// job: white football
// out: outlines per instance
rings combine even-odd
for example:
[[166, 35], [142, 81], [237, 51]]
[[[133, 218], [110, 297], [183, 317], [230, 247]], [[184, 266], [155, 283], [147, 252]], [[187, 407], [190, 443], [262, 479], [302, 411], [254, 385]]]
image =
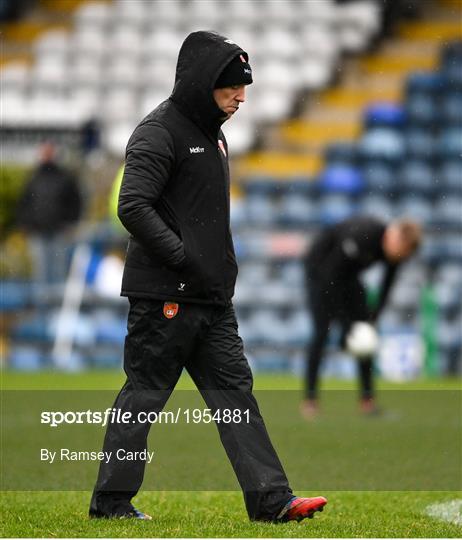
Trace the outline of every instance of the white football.
[[379, 338], [374, 326], [366, 322], [359, 321], [354, 323], [353, 323], [346, 339], [346, 346], [349, 353], [359, 359], [371, 356], [375, 354], [378, 348], [379, 342]]

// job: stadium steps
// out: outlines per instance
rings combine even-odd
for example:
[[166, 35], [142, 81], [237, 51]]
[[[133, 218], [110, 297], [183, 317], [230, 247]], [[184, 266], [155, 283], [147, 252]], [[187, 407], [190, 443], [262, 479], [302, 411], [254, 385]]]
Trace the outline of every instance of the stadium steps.
[[40, 4], [44, 8], [52, 12], [58, 12], [65, 13], [70, 15], [74, 14], [72, 13], [83, 4], [92, 3], [88, 0], [41, 0]]
[[296, 145], [300, 145], [306, 149], [318, 150], [327, 144], [335, 140], [341, 139], [347, 141], [351, 141], [357, 138], [360, 132], [361, 126], [358, 122], [345, 120], [345, 117], [340, 117], [336, 115], [325, 120], [312, 120], [310, 121], [296, 120], [288, 122], [281, 127], [281, 134], [285, 141]]
[[[435, 21], [437, 22], [428, 21], [409, 23], [401, 27], [400, 32], [401, 37], [412, 40], [423, 40], [440, 42], [443, 41], [449, 41], [455, 39], [460, 39], [462, 36], [461, 24], [459, 18], [459, 22], [445, 22]], [[459, 10], [462, 4], [459, 1]]]
[[4, 39], [8, 41], [23, 42], [29, 43], [35, 40], [46, 28], [46, 24], [33, 20], [21, 20], [16, 22], [7, 24], [2, 30]]
[[320, 97], [320, 105], [325, 109], [346, 109], [350, 111], [360, 109], [366, 106], [369, 102], [379, 101], [398, 102], [401, 97], [401, 89], [397, 88], [369, 88], [365, 89], [360, 87], [355, 88], [333, 89], [326, 92]]
[[0, 62], [0, 68], [7, 66], [17, 65], [18, 64], [22, 66], [30, 67], [33, 62], [33, 56], [26, 51], [16, 51], [11, 51], [5, 52], [1, 55]]
[[361, 61], [362, 66], [366, 73], [378, 73], [384, 76], [392, 75], [399, 76], [397, 75], [407, 76], [411, 71], [424, 70], [433, 70], [437, 68], [437, 57], [430, 57], [426, 55], [397, 56], [394, 54], [380, 54], [368, 57]]
[[282, 180], [301, 176], [304, 178], [314, 176], [320, 171], [322, 164], [322, 160], [317, 153], [265, 152], [253, 152], [236, 162], [236, 175], [241, 178], [249, 176], [263, 176], [276, 177]]
[[439, 4], [443, 6], [443, 7], [452, 8], [457, 9], [455, 10], [460, 10], [461, 6], [461, 4], [460, 0], [439, 0]]
[[0, 59], [0, 66], [4, 66], [8, 64], [17, 63], [32, 65], [34, 57], [32, 50], [32, 43], [45, 29], [43, 24], [33, 21], [26, 21], [22, 20], [17, 22], [0, 25], [0, 31], [2, 35], [2, 53]]

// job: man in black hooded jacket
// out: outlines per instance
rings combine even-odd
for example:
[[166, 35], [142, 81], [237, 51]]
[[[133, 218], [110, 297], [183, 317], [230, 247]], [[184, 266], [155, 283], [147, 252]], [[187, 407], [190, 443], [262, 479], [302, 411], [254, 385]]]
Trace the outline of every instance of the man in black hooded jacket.
[[[303, 498], [293, 496], [283, 469], [271, 443], [252, 391], [252, 375], [244, 354], [232, 302], [237, 269], [229, 221], [229, 175], [226, 140], [221, 130], [222, 123], [233, 115], [245, 98], [245, 86], [253, 81], [247, 53], [230, 40], [215, 33], [199, 31], [188, 35], [180, 50], [173, 93], [138, 125], [128, 143], [124, 175], [119, 198], [118, 215], [130, 234], [121, 294], [129, 297], [130, 306], [124, 360], [127, 379], [115, 402], [116, 408], [132, 412], [162, 410], [185, 367], [212, 412], [227, 409], [249, 411], [249, 423], [217, 423], [221, 439], [243, 491], [249, 517], [254, 520], [285, 521], [310, 517], [328, 502], [323, 497]], [[114, 460], [101, 465], [90, 507], [91, 517], [127, 517], [150, 519], [147, 515], [135, 509], [130, 502], [139, 489], [143, 478], [145, 461], [127, 463]], [[105, 452], [121, 448], [135, 452], [145, 450], [149, 424], [109, 424], [104, 445]]]

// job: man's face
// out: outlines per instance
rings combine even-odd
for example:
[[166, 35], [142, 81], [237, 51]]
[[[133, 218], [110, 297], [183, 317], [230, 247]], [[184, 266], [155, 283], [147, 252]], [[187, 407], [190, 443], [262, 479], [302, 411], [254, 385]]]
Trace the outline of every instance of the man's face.
[[214, 99], [218, 106], [225, 114], [228, 120], [238, 109], [240, 104], [245, 101], [245, 85], [236, 85], [228, 87], [216, 89], [213, 92]]

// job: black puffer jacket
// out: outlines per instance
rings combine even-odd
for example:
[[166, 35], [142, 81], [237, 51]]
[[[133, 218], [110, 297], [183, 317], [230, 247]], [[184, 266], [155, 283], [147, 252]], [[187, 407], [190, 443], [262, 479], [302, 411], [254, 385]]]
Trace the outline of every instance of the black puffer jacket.
[[229, 222], [229, 174], [226, 142], [220, 127], [223, 121], [223, 114], [214, 101], [213, 90], [216, 79], [228, 63], [239, 54], [248, 55], [235, 44], [219, 34], [201, 31], [190, 34], [183, 43], [178, 58], [175, 87], [170, 98], [162, 103], [137, 126], [127, 145], [125, 171], [119, 198], [118, 216], [131, 235], [128, 247], [121, 295], [155, 298], [183, 302], [227, 304], [233, 295], [237, 269]]

